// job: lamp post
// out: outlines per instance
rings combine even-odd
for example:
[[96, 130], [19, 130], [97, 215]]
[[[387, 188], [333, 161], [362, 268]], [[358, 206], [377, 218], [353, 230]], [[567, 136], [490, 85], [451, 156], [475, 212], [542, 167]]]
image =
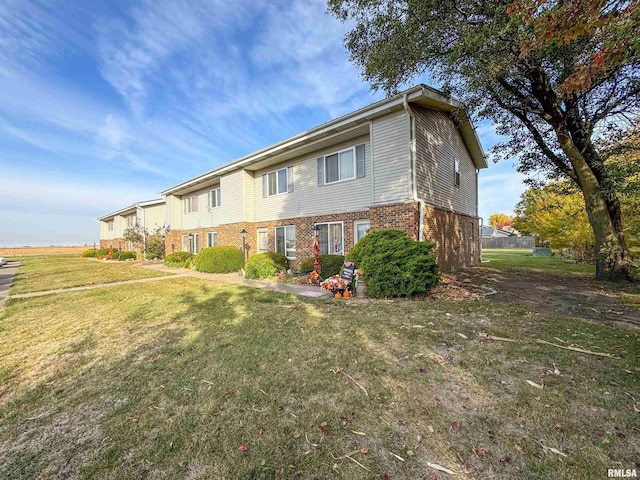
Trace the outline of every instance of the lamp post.
[[246, 239], [247, 231], [243, 228], [240, 232], [242, 238], [242, 242], [243, 262], [243, 267], [245, 262], [246, 264]]
[[193, 265], [193, 242], [193, 238], [194, 238], [192, 233], [191, 233], [187, 235], [188, 239], [189, 249], [190, 258], [190, 266], [192, 269]]
[[96, 244], [94, 241], [93, 248], [93, 257], [94, 257], [98, 256], [96, 254]]
[[313, 240], [314, 262], [314, 272], [320, 275], [320, 259], [319, 236], [320, 230], [318, 226], [314, 224], [313, 231], [314, 238]]

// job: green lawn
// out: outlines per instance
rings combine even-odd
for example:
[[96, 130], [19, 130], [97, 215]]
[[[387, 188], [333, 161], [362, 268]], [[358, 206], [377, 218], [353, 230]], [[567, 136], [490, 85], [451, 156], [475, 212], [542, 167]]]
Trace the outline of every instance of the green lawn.
[[168, 274], [141, 268], [130, 262], [104, 262], [80, 257], [76, 255], [39, 255], [33, 256], [15, 257], [11, 259], [19, 262], [21, 265], [10, 290], [10, 295], [30, 292], [50, 290], [96, 284], [163, 276]]
[[[514, 305], [471, 302], [326, 300], [310, 299], [191, 278], [179, 278], [158, 282], [8, 301], [0, 319], [0, 478], [63, 478], [370, 479], [432, 479], [428, 462], [466, 473], [454, 478], [606, 478], [607, 468], [633, 468], [640, 439], [640, 422], [633, 403], [640, 409], [640, 332], [619, 330], [586, 321], [542, 316]], [[614, 354], [621, 359], [603, 358], [534, 343], [536, 338]], [[481, 340], [480, 333], [520, 339], [523, 343]], [[527, 380], [544, 386], [543, 390], [527, 384]], [[434, 478], [450, 478], [440, 471]], [[564, 457], [545, 448], [556, 448]]]
[[482, 260], [489, 260], [489, 263], [484, 263], [483, 266], [496, 269], [528, 270], [542, 272], [552, 272], [562, 274], [591, 275], [595, 275], [595, 266], [568, 262], [560, 257], [533, 257], [531, 249], [482, 249]]

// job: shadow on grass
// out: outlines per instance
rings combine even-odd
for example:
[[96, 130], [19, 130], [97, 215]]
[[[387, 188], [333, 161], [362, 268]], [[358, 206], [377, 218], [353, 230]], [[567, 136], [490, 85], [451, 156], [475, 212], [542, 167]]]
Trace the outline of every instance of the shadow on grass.
[[[343, 478], [420, 478], [428, 473], [426, 461], [443, 464], [458, 471], [468, 468], [475, 474], [527, 478], [582, 473], [616, 459], [632, 458], [631, 446], [623, 447], [621, 438], [581, 451], [572, 439], [572, 462], [541, 453], [540, 437], [551, 446], [567, 449], [567, 442], [546, 418], [550, 412], [541, 401], [553, 406], [554, 413], [567, 406], [561, 394], [575, 393], [574, 379], [547, 379], [558, 399], [515, 383], [516, 374], [539, 381], [534, 371], [550, 366], [550, 357], [564, 368], [573, 354], [511, 344], [484, 344], [463, 341], [457, 332], [472, 338], [481, 329], [501, 333], [510, 327], [525, 335], [539, 328], [525, 311], [512, 310], [515, 324], [504, 311], [481, 304], [435, 304], [424, 302], [346, 302], [310, 300], [256, 289], [189, 280], [151, 287], [164, 292], [164, 298], [154, 298], [138, 286], [112, 293], [92, 292], [92, 298], [117, 305], [136, 295], [141, 303], [118, 320], [116, 307], [71, 342], [64, 343], [48, 361], [61, 364], [30, 388], [15, 395], [0, 410], [0, 469], [11, 478], [46, 476], [96, 478], [334, 478], [334, 464]], [[600, 368], [604, 378], [612, 373], [600, 360], [577, 358], [580, 374]], [[550, 322], [542, 327], [550, 335], [566, 334], [566, 327]], [[344, 454], [364, 448], [369, 452], [354, 457], [364, 468], [344, 458]], [[96, 352], [107, 336], [113, 340], [113, 352]], [[577, 430], [584, 428], [578, 415], [566, 413]], [[624, 377], [620, 387], [638, 387]], [[239, 453], [238, 445], [246, 445], [248, 453]], [[451, 425], [457, 420], [463, 425], [460, 431]], [[487, 450], [487, 456], [477, 454], [479, 447]], [[625, 430], [630, 441], [638, 435]], [[524, 453], [514, 453], [518, 443]], [[623, 403], [623, 392], [614, 401]]]

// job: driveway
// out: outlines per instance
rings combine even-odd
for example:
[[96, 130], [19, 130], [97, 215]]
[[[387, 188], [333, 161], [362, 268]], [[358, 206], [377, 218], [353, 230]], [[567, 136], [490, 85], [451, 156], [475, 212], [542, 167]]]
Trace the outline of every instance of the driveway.
[[4, 305], [9, 295], [9, 288], [10, 288], [18, 268], [19, 264], [18, 262], [9, 261], [8, 264], [0, 268], [0, 310]]

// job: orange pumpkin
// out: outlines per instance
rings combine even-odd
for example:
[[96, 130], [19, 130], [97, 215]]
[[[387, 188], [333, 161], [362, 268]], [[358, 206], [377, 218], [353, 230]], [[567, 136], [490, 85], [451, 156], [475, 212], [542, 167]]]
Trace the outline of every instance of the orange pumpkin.
[[341, 293], [340, 292], [336, 292], [334, 296], [336, 298], [341, 298], [343, 297]]
[[343, 295], [343, 298], [351, 298], [351, 292], [348, 290], [346, 290]]

